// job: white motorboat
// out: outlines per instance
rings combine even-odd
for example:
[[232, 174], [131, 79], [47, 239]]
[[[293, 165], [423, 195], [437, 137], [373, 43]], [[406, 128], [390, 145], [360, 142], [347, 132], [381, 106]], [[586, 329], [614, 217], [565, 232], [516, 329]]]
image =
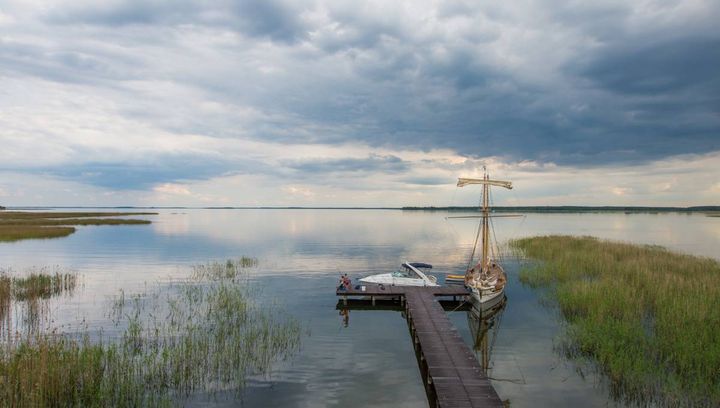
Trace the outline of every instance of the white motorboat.
[[[470, 300], [478, 310], [486, 310], [501, 302], [504, 298], [504, 291], [507, 280], [505, 273], [496, 258], [497, 251], [490, 241], [490, 217], [497, 217], [518, 216], [505, 214], [501, 215], [490, 215], [490, 195], [489, 186], [497, 186], [512, 189], [512, 183], [508, 181], [491, 180], [486, 171], [482, 179], [462, 178], [458, 180], [457, 186], [462, 187], [472, 184], [482, 184], [482, 215], [474, 216], [448, 217], [449, 218], [481, 218], [482, 221], [476, 237], [467, 271], [464, 275], [446, 275], [446, 283], [457, 283], [464, 284], [471, 292]], [[439, 286], [435, 277], [424, 273], [421, 269], [426, 268], [432, 268], [432, 265], [416, 262], [406, 262], [402, 264], [403, 269], [390, 273], [378, 274], [359, 279], [360, 282], [398, 286]], [[481, 257], [475, 265], [471, 267], [479, 241], [481, 241]]]
[[359, 279], [361, 282], [368, 283], [389, 285], [396, 286], [439, 286], [435, 276], [425, 274], [421, 269], [431, 269], [432, 265], [416, 262], [404, 262], [400, 270], [390, 273], [378, 274], [369, 276]]

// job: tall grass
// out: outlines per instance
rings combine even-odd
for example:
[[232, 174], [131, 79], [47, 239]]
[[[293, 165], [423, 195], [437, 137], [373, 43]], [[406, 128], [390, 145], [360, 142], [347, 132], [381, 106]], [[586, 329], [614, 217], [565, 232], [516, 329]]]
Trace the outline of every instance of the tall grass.
[[153, 212], [48, 212], [26, 211], [4, 211], [0, 213], [0, 219], [48, 219], [67, 218], [92, 217], [128, 216], [139, 215], [156, 215], [159, 213]]
[[24, 277], [12, 277], [12, 290], [13, 296], [16, 300], [45, 299], [64, 293], [72, 293], [76, 286], [77, 282], [77, 274], [73, 273], [64, 273], [57, 271], [53, 273], [48, 273], [44, 270], [37, 270]]
[[1, 211], [0, 216], [0, 241], [16, 241], [26, 239], [53, 238], [64, 237], [77, 231], [72, 225], [127, 225], [150, 224], [150, 220], [107, 218], [118, 216], [157, 214], [155, 213], [97, 212], [35, 212]]
[[4, 219], [0, 218], [0, 226], [32, 226], [83, 225], [134, 225], [151, 224], [150, 220], [134, 219], [100, 218], [32, 218]]
[[654, 403], [671, 406], [720, 406], [720, 263], [714, 260], [676, 253], [660, 247], [611, 242], [589, 237], [545, 236], [515, 240], [509, 245], [534, 261], [522, 267], [520, 281], [532, 287], [547, 287], [552, 298], [556, 300], [561, 314], [568, 323], [562, 348], [570, 357], [590, 357], [606, 373], [615, 397], [640, 404]]
[[262, 304], [256, 300], [257, 289], [248, 278], [246, 267], [258, 263], [252, 257], [239, 260], [195, 266], [189, 279], [147, 295], [126, 296], [122, 293], [112, 301], [109, 312], [122, 330], [118, 338], [91, 342], [88, 333], [72, 336], [56, 334], [30, 335], [16, 340], [0, 352], [0, 400], [11, 406], [174, 406], [182, 403], [183, 399], [198, 392], [240, 394], [249, 375], [268, 373], [274, 362], [286, 358], [298, 349], [300, 340], [300, 325], [274, 304]]
[[10, 318], [11, 318], [12, 296], [12, 278], [5, 273], [0, 273], [0, 338], [3, 334], [11, 325]]
[[72, 227], [54, 227], [19, 225], [0, 225], [0, 242], [4, 241], [7, 242], [17, 241], [27, 239], [33, 239], [56, 238], [68, 236], [76, 231], [76, 229]]
[[0, 340], [7, 338], [9, 331], [13, 329], [11, 320], [13, 305], [21, 307], [24, 311], [23, 319], [27, 329], [36, 329], [47, 310], [46, 301], [52, 297], [64, 294], [72, 295], [77, 283], [77, 274], [63, 272], [57, 268], [52, 272], [45, 268], [31, 270], [27, 276], [16, 277], [10, 270], [0, 269]]

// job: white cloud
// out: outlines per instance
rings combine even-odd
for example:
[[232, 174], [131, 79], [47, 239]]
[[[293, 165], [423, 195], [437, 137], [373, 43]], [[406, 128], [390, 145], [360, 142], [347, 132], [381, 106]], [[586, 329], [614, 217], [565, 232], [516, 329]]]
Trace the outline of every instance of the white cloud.
[[[678, 205], [718, 202], [718, 117], [704, 101], [716, 94], [716, 83], [691, 82], [716, 77], [711, 64], [681, 63], [710, 69], [677, 73], [659, 57], [699, 45], [686, 39], [717, 39], [718, 3], [698, 0], [670, 6], [661, 0], [637, 3], [447, 3], [434, 1], [270, 3], [253, 11], [254, 21], [228, 7], [228, 3], [188, 2], [81, 2], [72, 7], [57, 1], [6, 1], [0, 15], [3, 36], [0, 40], [0, 171], [22, 175], [28, 186], [0, 179], [8, 201], [25, 204], [77, 203], [85, 198], [110, 205], [140, 203], [270, 205], [439, 205], [456, 195], [459, 204], [473, 203], [476, 191], [454, 189], [456, 176], [477, 176], [485, 164], [494, 176], [515, 180], [516, 190], [496, 199], [521, 204], [619, 204]], [[665, 78], [673, 87], [642, 85], [612, 63], [636, 54], [651, 57], [648, 66], [638, 63], [640, 78]], [[375, 160], [377, 169], [341, 169], [338, 163], [396, 157], [403, 161], [387, 168], [387, 160]], [[323, 163], [329, 174], [304, 170], [292, 163]], [[702, 53], [681, 54], [696, 62], [716, 55], [701, 47]]]
[[617, 196], [624, 196], [632, 192], [632, 189], [625, 187], [613, 187], [611, 190], [612, 193]]
[[311, 198], [315, 196], [315, 193], [310, 189], [305, 187], [295, 186], [286, 186], [281, 189], [285, 192], [294, 196], [299, 196], [305, 198]]
[[185, 186], [177, 184], [166, 183], [157, 186], [153, 188], [153, 191], [159, 193], [177, 195], [191, 195], [190, 190]]

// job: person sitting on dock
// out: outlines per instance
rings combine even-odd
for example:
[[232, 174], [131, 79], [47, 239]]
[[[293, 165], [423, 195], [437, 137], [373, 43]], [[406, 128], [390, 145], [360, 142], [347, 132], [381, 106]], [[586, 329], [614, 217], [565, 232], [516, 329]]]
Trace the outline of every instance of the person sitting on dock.
[[346, 275], [348, 274], [344, 274], [341, 278], [340, 281], [340, 285], [338, 286], [338, 290], [348, 290], [351, 286], [351, 279]]

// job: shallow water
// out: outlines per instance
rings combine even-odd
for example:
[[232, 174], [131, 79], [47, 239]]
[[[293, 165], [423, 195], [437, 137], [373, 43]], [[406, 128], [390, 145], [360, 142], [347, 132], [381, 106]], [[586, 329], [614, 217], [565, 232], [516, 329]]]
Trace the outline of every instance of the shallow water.
[[[404, 260], [433, 263], [433, 272], [442, 279], [443, 273], [462, 273], [467, 263], [476, 223], [466, 220], [445, 220], [446, 213], [383, 210], [161, 210], [159, 215], [144, 217], [153, 220], [153, 225], [79, 227], [77, 232], [67, 238], [0, 243], [0, 268], [11, 268], [20, 275], [29, 267], [58, 265], [75, 270], [81, 275], [82, 288], [71, 296], [52, 300], [51, 308], [53, 319], [47, 324], [69, 330], [82, 326], [111, 333], [111, 324], [106, 315], [108, 300], [123, 290], [127, 297], [187, 276], [191, 264], [250, 255], [260, 259], [253, 276], [264, 289], [265, 300], [276, 299], [305, 327], [301, 350], [292, 358], [276, 365], [269, 377], [253, 378], [242, 399], [247, 406], [284, 406], [303, 407], [326, 406], [428, 406], [405, 321], [398, 311], [351, 311], [347, 328], [335, 307], [337, 302], [334, 292], [339, 273], [348, 273], [352, 278], [393, 270]], [[499, 395], [516, 407], [619, 405], [610, 396], [601, 376], [558, 355], [552, 348], [561, 327], [553, 309], [541, 305], [538, 292], [522, 287], [517, 279], [519, 263], [511, 257], [504, 262], [509, 278], [507, 305], [498, 319], [491, 350], [490, 373]], [[494, 227], [498, 243], [512, 238], [544, 234], [589, 235], [632, 242], [662, 245], [676, 250], [703, 256], [718, 257], [716, 250], [720, 245], [720, 219], [697, 214], [528, 214], [520, 219], [497, 218]], [[198, 396], [189, 403], [198, 406], [235, 406], [238, 402], [227, 396]], [[473, 344], [465, 312], [454, 312], [449, 315], [469, 344]]]

